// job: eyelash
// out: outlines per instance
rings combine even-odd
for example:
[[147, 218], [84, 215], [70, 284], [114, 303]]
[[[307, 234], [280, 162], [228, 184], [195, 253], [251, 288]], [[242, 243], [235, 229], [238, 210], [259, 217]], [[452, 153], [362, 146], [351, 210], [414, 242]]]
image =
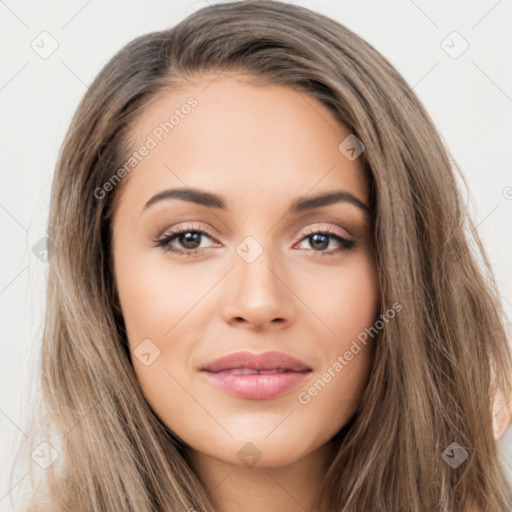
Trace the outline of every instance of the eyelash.
[[[197, 228], [193, 226], [185, 226], [154, 240], [156, 247], [162, 247], [164, 251], [169, 252], [188, 257], [194, 256], [201, 251], [201, 248], [186, 250], [177, 249], [170, 246], [171, 242], [180, 235], [188, 233], [196, 233], [207, 236], [213, 240], [216, 239], [206, 230]], [[311, 229], [308, 233], [302, 234], [293, 244], [301, 242], [315, 234], [327, 235], [340, 243], [341, 247], [333, 251], [318, 251], [310, 250], [320, 254], [322, 256], [331, 256], [343, 251], [352, 249], [356, 247], [356, 242], [342, 237], [329, 228], [321, 230], [317, 229]]]

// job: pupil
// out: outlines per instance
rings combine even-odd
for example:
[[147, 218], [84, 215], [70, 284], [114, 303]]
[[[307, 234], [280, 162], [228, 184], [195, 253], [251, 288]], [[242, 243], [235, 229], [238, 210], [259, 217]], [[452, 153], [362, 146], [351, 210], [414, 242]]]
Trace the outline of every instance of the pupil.
[[189, 232], [180, 235], [180, 243], [185, 247], [190, 249], [194, 249], [198, 247], [200, 244], [200, 234], [196, 232]]
[[328, 247], [328, 238], [326, 235], [322, 234], [316, 234], [311, 237], [313, 242], [312, 244], [313, 248], [319, 248], [324, 249]]

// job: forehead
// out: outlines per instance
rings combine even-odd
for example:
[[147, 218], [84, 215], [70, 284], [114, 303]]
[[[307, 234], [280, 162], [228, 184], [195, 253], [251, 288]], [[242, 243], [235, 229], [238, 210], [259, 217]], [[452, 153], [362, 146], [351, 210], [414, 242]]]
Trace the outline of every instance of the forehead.
[[[207, 75], [171, 91], [166, 90], [148, 104], [131, 130], [131, 149], [138, 154], [137, 162], [129, 172], [121, 200], [125, 199], [142, 205], [148, 197], [165, 188], [176, 187], [198, 187], [214, 191], [228, 198], [228, 206], [235, 208], [237, 199], [246, 202], [248, 197], [272, 196], [272, 203], [289, 202], [289, 198], [318, 193], [333, 188], [347, 190], [367, 204], [367, 190], [359, 158], [351, 162], [338, 147], [350, 135], [350, 131], [338, 122], [327, 107], [306, 93], [281, 85], [257, 85], [235, 76], [224, 74], [220, 76]], [[151, 149], [141, 152], [143, 145]]]

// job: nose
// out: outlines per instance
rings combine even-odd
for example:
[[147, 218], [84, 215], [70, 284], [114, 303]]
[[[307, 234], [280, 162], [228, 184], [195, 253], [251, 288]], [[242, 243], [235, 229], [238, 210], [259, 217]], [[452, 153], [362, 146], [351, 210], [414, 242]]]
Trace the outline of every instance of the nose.
[[235, 253], [234, 268], [224, 281], [225, 293], [222, 308], [222, 315], [225, 322], [234, 326], [241, 326], [252, 330], [273, 329], [284, 329], [292, 323], [296, 314], [296, 300], [293, 290], [293, 286], [282, 267], [277, 268], [267, 256], [268, 251], [264, 251], [254, 262], [249, 263]]

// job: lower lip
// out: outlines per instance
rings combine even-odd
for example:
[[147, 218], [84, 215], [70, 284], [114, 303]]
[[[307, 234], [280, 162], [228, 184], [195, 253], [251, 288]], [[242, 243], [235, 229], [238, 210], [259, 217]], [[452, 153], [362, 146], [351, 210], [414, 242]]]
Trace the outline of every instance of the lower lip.
[[206, 371], [207, 378], [212, 382], [222, 389], [230, 393], [243, 398], [256, 400], [269, 399], [277, 396], [292, 388], [302, 381], [307, 376], [309, 372], [287, 372], [271, 374], [256, 374], [246, 375], [218, 372], [215, 373]]

